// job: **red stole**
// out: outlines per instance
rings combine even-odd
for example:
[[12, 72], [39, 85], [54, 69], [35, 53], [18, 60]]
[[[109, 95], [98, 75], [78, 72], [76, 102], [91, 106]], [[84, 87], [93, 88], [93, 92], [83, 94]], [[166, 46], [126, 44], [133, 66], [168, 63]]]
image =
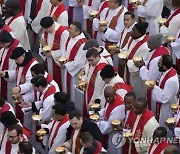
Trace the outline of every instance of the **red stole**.
[[22, 14], [24, 13], [21, 12], [17, 13], [14, 17], [13, 15], [7, 24], [9, 26], [13, 21], [14, 20], [19, 17], [24, 15]]
[[164, 141], [159, 144], [158, 145], [153, 152], [151, 152], [152, 148], [154, 144], [155, 143], [151, 143], [150, 148], [149, 146], [148, 154], [160, 154], [168, 145], [168, 141], [166, 140]]
[[129, 39], [131, 35], [130, 32], [127, 32], [125, 38], [124, 36], [124, 40], [122, 40], [122, 37], [124, 33], [125, 28], [124, 28], [121, 34], [121, 39], [119, 40], [123, 41], [120, 46], [120, 49], [124, 48], [126, 44], [127, 44]]
[[26, 0], [19, 0], [21, 8], [21, 10], [23, 13], [24, 15], [25, 9]]
[[[81, 146], [79, 137], [80, 133], [80, 131], [79, 131], [77, 136], [75, 140], [76, 144], [75, 142], [75, 154], [79, 154], [82, 146]], [[74, 128], [71, 135], [72, 146], [74, 144], [73, 141], [73, 137], [75, 132]]]
[[[6, 56], [4, 60], [4, 63], [2, 64], [3, 53], [4, 53], [3, 51], [2, 56], [0, 60], [0, 65], [4, 65], [2, 66], [2, 70], [8, 70], [9, 68], [9, 63], [10, 55], [11, 55], [13, 50], [18, 46], [19, 42], [17, 39], [14, 39], [13, 43], [12, 44], [8, 50]], [[4, 98], [7, 98], [7, 81], [3, 80], [5, 79], [3, 78], [0, 79], [1, 81], [1, 90], [0, 90], [2, 95], [3, 95]], [[6, 27], [8, 27], [7, 25]]]
[[[167, 80], [172, 77], [176, 75], [176, 70], [173, 68], [171, 68], [171, 69], [166, 75], [161, 82], [159, 86], [162, 90], [163, 89]], [[161, 103], [160, 102], [156, 102], [156, 118], [158, 122], [159, 120], [161, 106]]]
[[[170, 54], [169, 50], [165, 47], [163, 46], [161, 46], [157, 48], [152, 55], [147, 65], [147, 69], [149, 69], [150, 66], [149, 66], [152, 60], [155, 58], [164, 54], [168, 54], [169, 55]], [[147, 89], [146, 97], [148, 98], [146, 98], [148, 103], [148, 108], [151, 109], [151, 90]]]
[[42, 109], [43, 107], [43, 103], [46, 98], [51, 95], [55, 93], [56, 91], [55, 87], [52, 85], [51, 85], [44, 94], [42, 101]]
[[4, 146], [6, 146], [5, 150], [5, 154], [11, 154], [12, 145], [11, 144], [9, 140], [7, 140], [6, 145]]
[[[80, 39], [75, 43], [70, 52], [69, 57], [69, 62], [74, 61], [74, 59], [81, 45], [87, 41], [87, 39], [86, 38], [82, 38]], [[70, 94], [70, 88], [71, 80], [71, 76], [69, 72], [67, 72], [67, 93]], [[71, 38], [69, 36], [68, 39], [66, 43], [66, 50], [67, 52], [67, 47]], [[83, 52], [82, 50], [81, 52]]]
[[12, 30], [9, 26], [5, 24], [1, 29], [1, 32], [5, 30], [6, 31], [10, 33], [11, 31], [12, 33]]
[[171, 14], [167, 21], [165, 25], [167, 27], [168, 27], [170, 22], [173, 18], [174, 17], [180, 13], [180, 8], [179, 8], [175, 10], [172, 15]]
[[[56, 137], [60, 127], [69, 120], [67, 115], [65, 115], [56, 127], [56, 128], [51, 141], [50, 144], [50, 148], [51, 148], [54, 142], [55, 137]], [[49, 136], [51, 135], [53, 129], [56, 122], [56, 121], [55, 119], [52, 125], [52, 127], [50, 131]]]
[[[86, 20], [87, 22], [87, 31], [91, 36], [92, 38], [92, 20], [88, 19]], [[92, 4], [92, 0], [88, 0], [88, 6], [92, 7], [91, 6]]]
[[10, 105], [7, 103], [3, 104], [5, 105], [0, 109], [0, 116], [3, 112], [8, 111], [10, 110]]
[[[60, 45], [60, 40], [64, 38], [61, 38], [62, 34], [66, 29], [67, 31], [67, 27], [63, 26], [59, 26], [58, 30], [55, 32], [54, 39], [53, 43], [52, 50], [56, 50], [60, 49], [61, 43]], [[53, 77], [55, 81], [56, 81], [60, 88], [61, 91], [62, 89], [61, 84], [62, 86], [61, 79], [61, 70], [59, 66], [53, 61], [55, 60], [52, 60], [53, 70]], [[46, 32], [44, 32], [44, 38], [46, 41], [47, 43], [48, 33]]]
[[[101, 7], [101, 9], [100, 7], [96, 18], [99, 19], [100, 19], [100, 15], [103, 10], [108, 7], [108, 1], [107, 0], [103, 2], [101, 3], [103, 3]], [[97, 31], [95, 31], [94, 34], [94, 39], [98, 38], [97, 37]]]
[[128, 84], [121, 82], [116, 83], [113, 87], [115, 90], [116, 91], [119, 89], [123, 89], [127, 91], [127, 92], [131, 92], [133, 88], [133, 87]]
[[[146, 110], [142, 115], [140, 118], [134, 133], [133, 136], [134, 139], [137, 139], [141, 140], [142, 135], [144, 127], [149, 120], [154, 116], [152, 112], [148, 109], [146, 109]], [[131, 129], [132, 132], [134, 126], [135, 120], [136, 122], [137, 115], [134, 114], [134, 108], [133, 110], [132, 108], [130, 112], [127, 120], [125, 126], [126, 129]], [[129, 143], [126, 142], [126, 145], [124, 147], [124, 152], [126, 151], [127, 154], [129, 150]], [[132, 154], [137, 153], [134, 143], [132, 143], [132, 151], [131, 149]]]
[[66, 11], [66, 8], [63, 2], [61, 2], [61, 3], [57, 8], [54, 13], [53, 15], [52, 12], [54, 8], [53, 4], [51, 7], [50, 14], [52, 16], [53, 20], [57, 22], [58, 19], [62, 12]]
[[176, 127], [180, 127], [180, 119], [179, 119], [176, 125]]
[[24, 126], [22, 126], [22, 134], [26, 135], [28, 137], [32, 136], [32, 134], [33, 134], [31, 130], [30, 130]]
[[102, 145], [98, 140], [97, 142], [97, 147], [95, 151], [94, 150], [93, 154], [97, 154], [101, 153], [102, 149]]
[[53, 77], [48, 73], [46, 79], [48, 84], [49, 84], [53, 81]]
[[[107, 109], [105, 114], [105, 118], [103, 119], [109, 119], [109, 117], [113, 109], [118, 106], [124, 103], [122, 97], [120, 95], [116, 94], [116, 96], [115, 100], [111, 103], [109, 103], [109, 105]], [[106, 103], [107, 105], [107, 102]], [[105, 105], [105, 107], [106, 107], [106, 106]]]
[[42, 2], [44, 0], [38, 0], [36, 6], [35, 15], [37, 16], [38, 13], [41, 8]]

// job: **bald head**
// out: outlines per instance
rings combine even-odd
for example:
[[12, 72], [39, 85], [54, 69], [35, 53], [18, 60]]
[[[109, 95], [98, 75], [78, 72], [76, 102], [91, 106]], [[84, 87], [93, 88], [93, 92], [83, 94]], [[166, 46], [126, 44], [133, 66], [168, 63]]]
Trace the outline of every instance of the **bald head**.
[[105, 88], [104, 93], [105, 98], [108, 103], [111, 103], [115, 98], [115, 91], [113, 87], [111, 86], [109, 86]]
[[173, 145], [169, 145], [165, 148], [164, 153], [165, 154], [179, 154], [180, 151], [179, 150], [177, 146]]

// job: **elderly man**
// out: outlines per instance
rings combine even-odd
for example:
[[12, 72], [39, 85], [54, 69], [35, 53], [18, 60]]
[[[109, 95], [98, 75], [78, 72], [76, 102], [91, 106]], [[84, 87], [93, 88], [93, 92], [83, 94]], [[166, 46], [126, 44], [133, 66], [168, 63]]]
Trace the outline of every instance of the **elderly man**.
[[[134, 108], [130, 111], [129, 115], [125, 124], [125, 128], [127, 132], [128, 129], [132, 134], [132, 136], [134, 140], [131, 140], [130, 142], [127, 140], [123, 148], [123, 152], [126, 153], [131, 153], [135, 154], [140, 153], [146, 153], [149, 147], [150, 143], [145, 143], [141, 140], [145, 140], [146, 138], [146, 142], [149, 138], [152, 138], [153, 136], [154, 131], [159, 125], [154, 116], [152, 112], [148, 109], [147, 108], [147, 103], [145, 99], [143, 98], [138, 98], [134, 104]], [[137, 142], [134, 142], [135, 141]]]

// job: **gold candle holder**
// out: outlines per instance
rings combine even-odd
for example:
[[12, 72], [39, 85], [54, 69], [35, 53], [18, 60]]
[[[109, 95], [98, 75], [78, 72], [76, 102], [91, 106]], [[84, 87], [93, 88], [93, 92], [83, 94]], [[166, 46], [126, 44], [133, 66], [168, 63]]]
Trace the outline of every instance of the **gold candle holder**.
[[122, 123], [120, 120], [113, 120], [111, 123], [111, 124], [116, 132], [117, 129], [118, 130], [120, 130], [120, 127]]

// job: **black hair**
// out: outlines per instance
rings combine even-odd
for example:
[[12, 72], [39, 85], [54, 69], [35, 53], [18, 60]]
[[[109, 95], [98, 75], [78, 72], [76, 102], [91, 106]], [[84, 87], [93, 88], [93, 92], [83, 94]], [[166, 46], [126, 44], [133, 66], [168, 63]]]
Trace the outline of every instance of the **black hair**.
[[32, 154], [33, 153], [33, 149], [31, 144], [27, 141], [21, 141], [19, 144], [19, 150], [21, 153], [28, 154]]
[[56, 92], [54, 95], [54, 99], [59, 103], [65, 104], [70, 98], [70, 97], [67, 93], [63, 92]]
[[80, 110], [79, 112], [76, 108], [76, 110], [69, 113], [69, 119], [77, 118], [78, 120], [82, 117], [83, 117], [81, 113], [80, 114]]
[[37, 87], [41, 86], [45, 88], [47, 85], [48, 84], [46, 78], [43, 76], [40, 75], [36, 76], [31, 79], [31, 83], [36, 87]]
[[77, 21], [72, 21], [74, 22], [70, 23], [76, 27], [76, 31], [79, 31], [81, 34], [82, 30], [82, 26], [81, 23]]
[[52, 108], [53, 109], [54, 109], [56, 114], [59, 115], [60, 115], [64, 116], [66, 113], [66, 111], [63, 104], [58, 103], [58, 104], [53, 105]]
[[31, 72], [33, 72], [37, 75], [41, 74], [44, 75], [45, 73], [45, 68], [43, 64], [38, 63], [34, 65], [30, 68]]
[[99, 52], [95, 49], [94, 48], [90, 48], [90, 50], [89, 48], [86, 54], [86, 58], [90, 58], [91, 56], [94, 57], [100, 56]]
[[171, 56], [169, 55], [167, 55], [163, 54], [162, 57], [162, 65], [166, 66], [168, 70], [169, 69], [173, 66], [173, 61]]
[[148, 104], [145, 98], [139, 98], [135, 101], [143, 103], [143, 108], [146, 109]]
[[130, 15], [132, 19], [135, 19], [135, 14], [133, 12], [129, 11], [128, 11], [123, 14], [125, 15]]
[[135, 101], [136, 100], [136, 96], [135, 93], [131, 92], [127, 92], [129, 93], [126, 93], [125, 97], [133, 97]]
[[11, 131], [16, 130], [17, 134], [18, 135], [22, 134], [22, 127], [18, 124], [15, 124], [11, 125], [8, 129], [8, 131]]

